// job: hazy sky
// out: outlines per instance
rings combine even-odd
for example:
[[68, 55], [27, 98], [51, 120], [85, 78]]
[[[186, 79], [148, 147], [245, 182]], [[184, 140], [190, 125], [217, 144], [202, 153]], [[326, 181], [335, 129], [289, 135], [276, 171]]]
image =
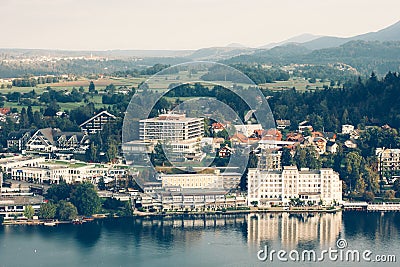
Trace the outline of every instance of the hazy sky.
[[400, 0], [390, 0], [371, 1], [363, 0], [140, 0], [0, 0], [0, 48], [39, 48], [97, 50], [116, 49], [194, 49], [215, 46], [224, 46], [231, 43], [240, 43], [247, 46], [255, 47], [283, 40], [304, 33], [340, 36], [345, 37], [381, 29], [400, 20]]

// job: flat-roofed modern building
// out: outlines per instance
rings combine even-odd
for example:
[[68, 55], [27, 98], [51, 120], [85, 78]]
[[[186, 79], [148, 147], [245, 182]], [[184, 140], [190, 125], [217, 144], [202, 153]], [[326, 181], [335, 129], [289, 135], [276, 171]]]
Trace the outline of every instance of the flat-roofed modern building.
[[176, 174], [159, 174], [158, 179], [162, 181], [162, 187], [177, 187], [187, 189], [227, 189], [227, 190], [236, 188], [240, 184], [241, 174], [232, 172], [221, 173], [217, 168], [213, 172], [203, 173]]
[[203, 136], [204, 130], [204, 118], [189, 118], [184, 114], [162, 114], [156, 118], [152, 118], [140, 120], [140, 129], [139, 136], [140, 140], [175, 141], [179, 141], [200, 138]]
[[257, 201], [259, 205], [280, 204], [288, 204], [291, 200], [298, 198], [306, 203], [318, 204], [321, 202], [325, 205], [329, 205], [342, 202], [342, 182], [339, 178], [339, 174], [329, 168], [317, 170], [302, 169], [298, 170], [296, 166], [285, 166], [282, 171], [270, 171], [255, 169], [249, 169], [248, 174], [248, 204]]

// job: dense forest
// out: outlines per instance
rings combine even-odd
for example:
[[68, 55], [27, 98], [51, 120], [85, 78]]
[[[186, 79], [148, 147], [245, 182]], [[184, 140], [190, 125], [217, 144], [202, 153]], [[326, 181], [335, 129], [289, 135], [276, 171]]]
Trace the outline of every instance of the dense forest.
[[369, 79], [363, 80], [360, 78], [354, 81], [348, 81], [342, 85], [342, 89], [330, 88], [313, 92], [300, 92], [293, 89], [282, 92], [263, 91], [265, 95], [270, 96], [269, 103], [276, 119], [290, 119], [293, 125], [297, 125], [300, 121], [309, 120], [316, 130], [321, 130], [339, 132], [342, 124], [352, 124], [363, 128], [367, 125], [380, 125], [387, 124], [395, 128], [400, 128], [400, 77], [398, 73], [389, 72], [384, 78], [379, 79], [373, 72]]
[[[255, 64], [253, 63], [275, 65], [306, 64], [326, 66], [340, 62], [354, 67], [361, 76], [368, 75], [374, 69], [379, 75], [383, 75], [389, 71], [399, 71], [400, 61], [400, 42], [393, 41], [389, 42], [369, 41], [350, 41], [338, 47], [329, 48], [314, 50], [310, 50], [300, 44], [290, 44], [273, 48], [268, 50], [259, 50], [249, 55], [241, 55], [222, 61], [226, 64], [233, 64], [237, 63], [248, 64]], [[352, 73], [344, 70], [341, 74], [348, 75]]]

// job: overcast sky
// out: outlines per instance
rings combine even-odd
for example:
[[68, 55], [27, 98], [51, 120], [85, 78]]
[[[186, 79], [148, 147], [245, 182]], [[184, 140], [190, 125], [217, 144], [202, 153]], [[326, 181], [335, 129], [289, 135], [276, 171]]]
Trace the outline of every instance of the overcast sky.
[[216, 46], [225, 46], [231, 43], [240, 43], [247, 46], [255, 47], [283, 40], [304, 33], [310, 33], [318, 35], [329, 35], [345, 37], [379, 30], [400, 20], [400, 0], [390, 0], [371, 1], [363, 0], [139, 0], [0, 0], [0, 48], [43, 48], [81, 50], [131, 49], [195, 49]]

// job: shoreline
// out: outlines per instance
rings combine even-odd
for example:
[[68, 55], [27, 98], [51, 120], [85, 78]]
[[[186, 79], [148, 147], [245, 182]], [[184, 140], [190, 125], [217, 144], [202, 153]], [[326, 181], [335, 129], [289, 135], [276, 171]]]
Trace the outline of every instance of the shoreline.
[[[178, 216], [185, 215], [219, 215], [252, 214], [284, 213], [296, 214], [297, 213], [309, 213], [313, 214], [320, 213], [334, 213], [346, 210], [341, 207], [338, 207], [334, 209], [295, 209], [273, 208], [264, 208], [266, 209], [258, 208], [252, 208], [248, 210], [238, 210], [216, 211], [184, 212], [186, 211], [164, 212], [152, 212], [154, 213], [146, 212], [134, 211], [132, 218], [137, 217], [141, 218], [160, 217]], [[92, 216], [94, 217], [80, 219], [75, 221], [41, 220], [42, 219], [34, 220], [8, 220], [4, 221], [1, 225], [38, 225], [54, 227], [60, 224], [72, 224], [81, 225], [85, 223], [103, 219], [112, 219], [123, 218], [120, 216], [113, 216], [111, 217], [106, 214], [96, 214]], [[358, 211], [370, 212], [374, 211], [360, 210]], [[387, 211], [381, 211], [384, 212], [389, 212]]]
[[211, 215], [220, 214], [224, 215], [229, 214], [229, 215], [240, 214], [246, 214], [269, 213], [284, 213], [282, 212], [289, 213], [333, 213], [344, 210], [340, 208], [330, 209], [293, 209], [289, 210], [283, 209], [260, 209], [238, 210], [217, 211], [187, 212], [183, 211], [171, 212], [155, 212], [151, 213], [147, 212], [134, 212], [134, 216], [145, 217], [162, 217], [178, 215]]

